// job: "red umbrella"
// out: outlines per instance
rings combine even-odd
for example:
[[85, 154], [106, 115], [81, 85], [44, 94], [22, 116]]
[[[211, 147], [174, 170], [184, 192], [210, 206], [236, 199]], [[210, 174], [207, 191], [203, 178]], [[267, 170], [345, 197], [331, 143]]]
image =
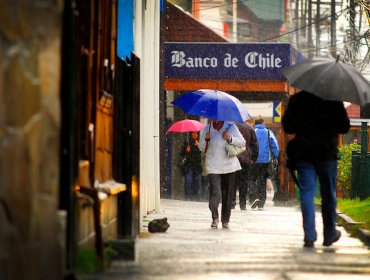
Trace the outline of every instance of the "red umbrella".
[[189, 132], [198, 131], [202, 130], [205, 126], [204, 124], [200, 122], [195, 120], [194, 120], [187, 119], [183, 120], [173, 123], [167, 131], [168, 132]]

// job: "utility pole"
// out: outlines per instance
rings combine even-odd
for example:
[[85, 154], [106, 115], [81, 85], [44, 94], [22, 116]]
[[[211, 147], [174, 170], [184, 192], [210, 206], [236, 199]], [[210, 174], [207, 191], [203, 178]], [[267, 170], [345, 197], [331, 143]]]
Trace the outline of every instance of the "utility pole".
[[301, 0], [301, 8], [300, 12], [301, 26], [306, 26], [306, 28], [303, 28], [302, 33], [303, 36], [302, 37], [306, 38], [306, 34], [307, 24], [306, 20], [307, 12], [306, 0]]
[[297, 50], [299, 50], [299, 44], [300, 46], [299, 41], [300, 43], [299, 38], [299, 32], [300, 34], [299, 29], [300, 25], [299, 10], [299, 0], [296, 0], [295, 7], [295, 19], [294, 23], [295, 21], [294, 29], [298, 30], [294, 33], [296, 33], [296, 42]]
[[[336, 43], [336, 15], [335, 6], [335, 2], [337, 1], [333, 0], [331, 2], [331, 53], [334, 58], [338, 57], [337, 56]], [[351, 0], [352, 2], [355, 0]]]
[[233, 7], [232, 5], [233, 11], [233, 41], [236, 42], [238, 41], [237, 30], [237, 1], [233, 1]]
[[313, 46], [312, 35], [312, 0], [308, 0], [308, 35], [308, 41], [309, 57], [312, 57], [313, 52], [312, 51]]
[[321, 35], [320, 24], [321, 15], [320, 14], [320, 4], [321, 4], [320, 0], [317, 0], [316, 15], [316, 25], [315, 23], [316, 31], [316, 55], [318, 56], [320, 52], [320, 39]]
[[349, 11], [350, 17], [349, 21], [351, 34], [352, 36], [355, 32], [355, 15], [356, 15], [355, 11], [356, 3], [355, 5], [355, 0], [350, 0], [350, 13]]

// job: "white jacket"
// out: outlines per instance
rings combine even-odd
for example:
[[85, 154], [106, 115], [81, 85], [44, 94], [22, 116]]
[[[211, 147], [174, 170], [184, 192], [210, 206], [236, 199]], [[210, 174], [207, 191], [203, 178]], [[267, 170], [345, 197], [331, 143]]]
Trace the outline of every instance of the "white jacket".
[[227, 157], [225, 146], [228, 142], [222, 138], [225, 131], [233, 138], [231, 143], [241, 147], [245, 146], [246, 142], [236, 125], [225, 121], [223, 127], [219, 131], [213, 128], [213, 126], [209, 124], [202, 130], [200, 134], [199, 149], [204, 152], [205, 151], [206, 143], [205, 139], [206, 133], [210, 130], [211, 135], [206, 154], [206, 174], [224, 174], [231, 173], [236, 171], [241, 170], [241, 166], [237, 157]]

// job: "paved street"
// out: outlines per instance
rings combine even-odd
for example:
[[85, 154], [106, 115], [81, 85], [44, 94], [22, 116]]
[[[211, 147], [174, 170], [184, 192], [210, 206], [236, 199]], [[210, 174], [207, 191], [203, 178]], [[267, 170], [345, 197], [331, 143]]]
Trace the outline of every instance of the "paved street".
[[134, 262], [122, 261], [113, 263], [112, 268], [102, 274], [84, 277], [84, 280], [108, 279], [112, 280], [121, 279], [149, 280], [190, 279], [198, 280], [205, 279], [271, 279], [280, 280], [295, 279], [336, 279], [370, 279], [370, 251], [359, 240], [350, 237], [341, 226], [342, 237], [334, 246], [327, 248], [322, 246], [322, 236], [321, 215], [317, 214], [317, 228], [319, 236], [314, 249], [304, 249], [302, 240], [301, 215], [297, 207], [274, 207], [269, 195], [269, 200], [266, 204], [264, 211], [252, 210], [242, 211], [237, 207], [232, 212], [230, 224], [230, 229], [220, 229], [215, 230], [210, 228], [211, 220], [207, 202], [193, 202], [173, 200], [161, 200], [162, 209], [161, 213], [148, 215], [147, 220], [158, 218], [167, 217], [171, 226], [166, 233], [149, 234], [136, 240], [137, 260]]

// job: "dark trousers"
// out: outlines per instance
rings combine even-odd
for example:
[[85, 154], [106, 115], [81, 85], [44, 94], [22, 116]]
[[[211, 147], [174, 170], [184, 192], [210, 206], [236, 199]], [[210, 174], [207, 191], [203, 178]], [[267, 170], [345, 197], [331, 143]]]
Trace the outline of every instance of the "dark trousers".
[[240, 162], [242, 169], [236, 173], [235, 187], [233, 191], [233, 198], [232, 205], [235, 206], [236, 204], [236, 192], [239, 191], [239, 202], [241, 210], [246, 208], [246, 202], [249, 190], [250, 187], [254, 185], [255, 178], [253, 172], [253, 164], [244, 163]]
[[209, 208], [212, 215], [212, 219], [219, 219], [219, 214], [218, 209], [220, 200], [222, 204], [221, 211], [221, 223], [228, 223], [230, 219], [231, 211], [232, 197], [233, 191], [235, 184], [235, 180], [236, 174], [234, 171], [233, 173], [221, 174], [209, 174], [207, 175], [209, 182]]
[[253, 167], [253, 175], [254, 173], [256, 179], [254, 184], [253, 185], [250, 189], [249, 196], [249, 200], [251, 204], [255, 199], [259, 199], [260, 201], [258, 205], [259, 209], [260, 208], [264, 207], [266, 200], [266, 189], [268, 174], [268, 163], [255, 163]]
[[201, 174], [199, 170], [195, 169], [189, 169], [187, 173], [185, 174], [184, 179], [185, 198], [188, 199], [192, 200], [196, 200], [199, 198], [199, 194], [201, 187], [202, 182], [201, 181]]

